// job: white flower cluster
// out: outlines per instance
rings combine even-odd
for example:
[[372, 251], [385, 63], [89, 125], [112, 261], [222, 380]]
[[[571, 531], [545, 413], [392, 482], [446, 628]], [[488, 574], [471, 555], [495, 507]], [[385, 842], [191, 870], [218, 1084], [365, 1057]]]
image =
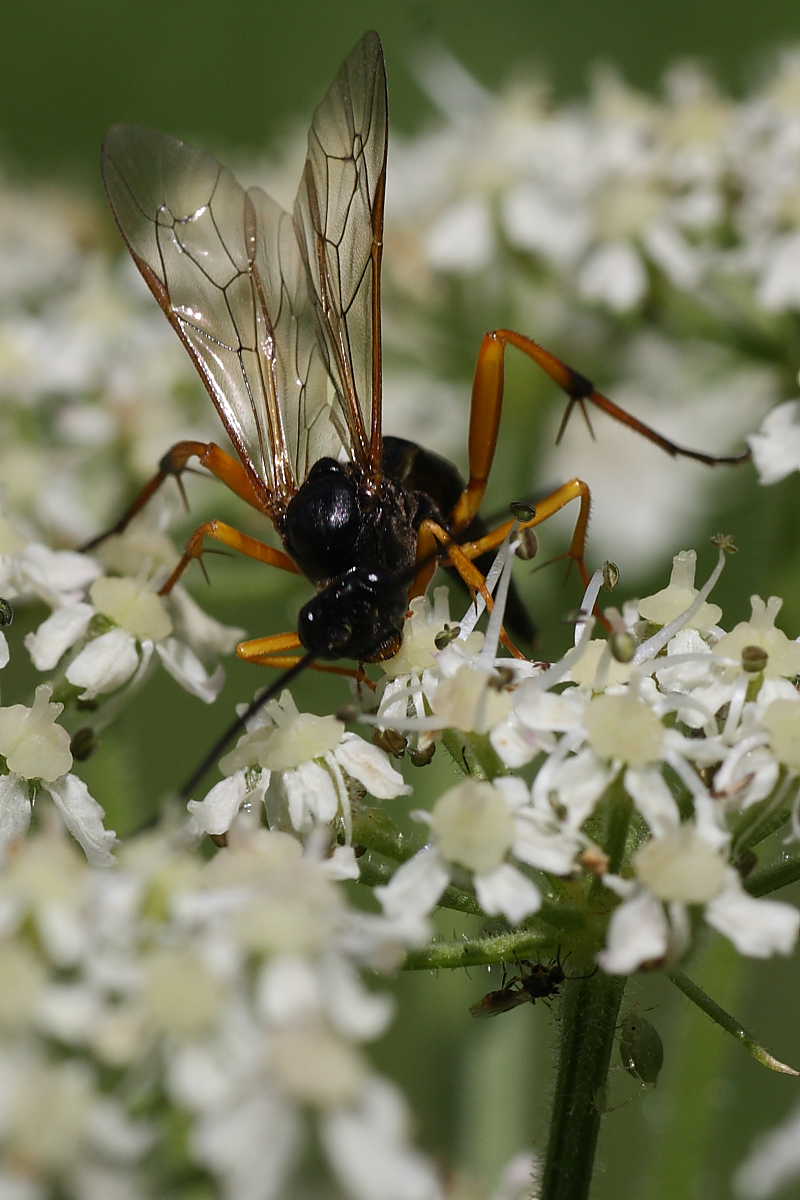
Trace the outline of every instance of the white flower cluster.
[[[634, 91], [610, 70], [597, 72], [586, 99], [556, 104], [544, 80], [527, 76], [497, 92], [486, 91], [443, 51], [418, 63], [418, 78], [438, 111], [427, 127], [412, 139], [393, 138], [390, 148], [385, 256], [388, 300], [397, 315], [386, 324], [387, 362], [402, 361], [403, 370], [389, 377], [386, 394], [396, 398], [396, 431], [411, 437], [424, 419], [430, 444], [447, 454], [462, 453], [461, 409], [478, 344], [464, 341], [475, 313], [487, 329], [499, 322], [534, 337], [594, 379], [599, 375], [617, 402], [680, 442], [689, 428], [697, 446], [736, 449], [767, 412], [762, 432], [748, 439], [762, 483], [773, 483], [800, 465], [800, 402], [790, 390], [799, 368], [786, 335], [786, 317], [800, 309], [800, 162], [797, 111], [800, 51], [780, 56], [763, 85], [738, 101], [723, 93], [698, 65], [683, 65], [668, 72], [660, 97]], [[709, 505], [720, 476], [669, 460], [653, 446], [635, 445], [618, 471], [628, 435], [609, 432], [598, 416], [596, 442], [578, 430], [554, 447], [561, 412], [555, 403], [537, 425], [534, 403], [527, 418], [530, 474], [516, 482], [517, 491], [577, 475], [590, 481], [595, 501], [592, 534], [595, 552], [618, 559], [620, 512], [626, 511], [626, 569], [656, 568], [678, 539], [692, 539], [696, 512]], [[431, 328], [460, 347], [461, 385], [437, 362]], [[453, 334], [453, 311], [471, 315]], [[758, 359], [751, 351], [757, 343], [770, 349]], [[638, 319], [646, 305], [648, 324]]]
[[392, 922], [351, 909], [335, 880], [357, 873], [351, 851], [317, 858], [292, 837], [239, 824], [229, 846], [210, 863], [166, 835], [148, 835], [123, 850], [116, 871], [94, 871], [58, 833], [34, 835], [20, 844], [0, 877], [2, 997], [0, 1001], [0, 1193], [26, 1200], [43, 1200], [54, 1191], [84, 1200], [169, 1194], [167, 1169], [200, 1186], [209, 1176], [230, 1200], [286, 1196], [312, 1136], [317, 1139], [344, 1194], [359, 1200], [434, 1200], [441, 1195], [434, 1171], [409, 1142], [409, 1115], [399, 1094], [367, 1063], [362, 1047], [382, 1034], [392, 1014], [389, 998], [364, 986], [360, 970], [395, 967], [406, 947]]
[[[579, 623], [575, 647], [552, 666], [496, 657], [501, 613], [512, 557], [507, 545], [489, 578], [498, 595], [486, 638], [473, 629], [481, 606], [474, 606], [440, 650], [435, 647], [449, 621], [445, 590], [413, 603], [401, 652], [386, 664], [387, 678], [372, 724], [417, 739], [420, 751], [446, 730], [481, 739], [497, 756], [492, 778], [469, 777], [437, 798], [430, 812], [416, 814], [429, 828], [429, 841], [377, 891], [386, 915], [398, 922], [424, 922], [450, 882], [473, 891], [481, 910], [517, 925], [539, 911], [549, 875], [587, 879], [598, 875], [617, 899], [598, 961], [606, 972], [629, 974], [646, 963], [679, 960], [689, 945], [693, 909], [732, 940], [742, 953], [761, 957], [793, 950], [800, 917], [788, 903], [750, 897], [734, 864], [743, 847], [736, 831], [747, 814], [791, 808], [794, 829], [800, 824], [797, 780], [800, 769], [800, 646], [774, 625], [781, 601], [752, 598], [752, 617], [727, 633], [718, 625], [722, 610], [706, 600], [722, 569], [724, 554], [702, 590], [694, 587], [695, 552], [677, 554], [668, 587], [612, 615], [612, 640], [591, 639], [592, 619]], [[241, 807], [265, 800], [265, 788], [281, 778], [269, 819], [281, 823], [281, 806], [288, 808], [288, 826], [301, 833], [335, 819], [349, 837], [350, 801], [343, 771], [378, 798], [391, 799], [409, 790], [387, 759], [332, 719], [300, 714], [286, 695], [220, 764], [228, 777], [189, 809], [202, 830], [224, 833]], [[598, 823], [626, 804], [631, 804], [630, 833], [637, 847], [621, 871], [608, 869], [614, 849], [598, 840]], [[599, 572], [583, 600], [585, 613], [592, 612], [601, 582]], [[530, 763], [537, 769], [531, 783], [520, 770]], [[628, 648], [621, 661], [611, 653], [616, 644]]]
[[423, 288], [433, 272], [468, 275], [496, 265], [508, 252], [531, 254], [583, 298], [622, 313], [634, 309], [663, 281], [687, 292], [736, 275], [750, 283], [757, 305], [772, 312], [800, 308], [800, 238], [796, 231], [800, 209], [797, 96], [800, 91], [800, 51], [787, 51], [777, 60], [764, 85], [739, 102], [723, 94], [699, 65], [682, 64], [667, 72], [661, 99], [631, 89], [610, 69], [597, 71], [586, 101], [556, 106], [543, 79], [519, 81], [496, 95], [483, 90], [447, 53], [430, 55], [418, 63], [418, 78], [439, 112], [439, 124], [422, 136], [393, 145], [391, 194], [396, 236], [406, 248], [401, 265], [410, 287]]
[[[74, 552], [54, 550], [40, 542], [27, 541], [14, 523], [0, 514], [0, 593], [8, 607], [34, 599], [47, 603], [52, 613], [23, 639], [36, 671], [50, 673], [49, 682], [38, 685], [32, 707], [18, 704], [0, 708], [0, 754], [4, 757], [7, 773], [0, 775], [0, 857], [28, 829], [37, 797], [48, 793], [66, 825], [94, 865], [109, 865], [116, 836], [104, 828], [104, 812], [72, 769], [73, 759], [71, 733], [58, 722], [63, 713], [74, 730], [90, 729], [95, 738], [146, 678], [153, 661], [159, 661], [184, 690], [210, 704], [225, 683], [220, 657], [231, 653], [244, 631], [224, 626], [205, 614], [180, 586], [165, 600], [155, 590], [179, 557], [169, 539], [140, 520], [104, 545], [98, 558]], [[8, 640], [0, 628], [0, 668], [9, 662]], [[89, 726], [80, 705], [90, 701], [93, 711]]]

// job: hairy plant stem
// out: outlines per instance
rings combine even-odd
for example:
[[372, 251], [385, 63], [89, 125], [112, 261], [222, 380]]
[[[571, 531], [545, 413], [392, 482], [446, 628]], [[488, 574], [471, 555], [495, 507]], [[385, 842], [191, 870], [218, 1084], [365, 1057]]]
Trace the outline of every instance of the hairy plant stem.
[[[606, 1082], [620, 1005], [628, 978], [598, 972], [567, 983], [563, 992], [561, 1032], [557, 1075], [548, 1143], [541, 1188], [541, 1200], [586, 1200], [591, 1186], [595, 1153], [600, 1124], [605, 1106]], [[619, 873], [627, 856], [632, 829], [633, 806], [620, 772], [607, 789], [604, 797], [606, 826], [603, 844], [609, 859], [609, 869]], [[597, 901], [602, 892], [602, 885], [596, 880], [589, 895]]]
[[599, 1128], [605, 1105], [606, 1082], [620, 1005], [627, 980], [625, 976], [611, 976], [599, 972], [588, 978], [568, 983], [564, 990], [558, 1068], [549, 1137], [540, 1193], [541, 1200], [585, 1200], [589, 1195]]

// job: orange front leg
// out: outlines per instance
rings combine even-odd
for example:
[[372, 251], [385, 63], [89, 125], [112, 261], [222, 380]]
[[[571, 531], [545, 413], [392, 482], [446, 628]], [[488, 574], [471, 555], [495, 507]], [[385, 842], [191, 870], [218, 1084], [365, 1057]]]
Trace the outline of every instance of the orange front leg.
[[254, 508], [270, 517], [273, 510], [270, 493], [264, 484], [254, 481], [241, 462], [213, 443], [182, 441], [174, 445], [160, 460], [158, 471], [142, 488], [134, 500], [114, 526], [84, 544], [80, 550], [87, 552], [95, 548], [111, 535], [122, 533], [136, 514], [141, 511], [166, 479], [175, 477], [182, 491], [181, 474], [187, 467], [188, 459], [195, 457], [214, 476]]
[[297, 574], [302, 574], [300, 568], [287, 554], [252, 537], [219, 520], [211, 520], [202, 525], [193, 533], [179, 562], [167, 580], [159, 590], [159, 594], [168, 596], [191, 562], [202, 557], [205, 538], [211, 537], [255, 560]]
[[[302, 645], [296, 632], [287, 633], [270, 635], [242, 642], [236, 648], [236, 655], [246, 661], [263, 666], [285, 669], [293, 667], [303, 659], [300, 655], [285, 655], [283, 651], [299, 649]], [[373, 688], [373, 684], [361, 669], [348, 668], [312, 661], [309, 665], [311, 669], [353, 678]]]

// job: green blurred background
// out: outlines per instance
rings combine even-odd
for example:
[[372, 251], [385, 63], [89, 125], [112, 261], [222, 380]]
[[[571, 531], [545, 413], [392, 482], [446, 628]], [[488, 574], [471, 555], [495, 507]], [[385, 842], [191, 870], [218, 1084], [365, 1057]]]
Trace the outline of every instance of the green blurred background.
[[[493, 86], [531, 63], [545, 66], [560, 97], [584, 93], [588, 69], [600, 59], [616, 64], [636, 86], [655, 86], [661, 70], [677, 56], [699, 57], [737, 95], [769, 51], [800, 38], [797, 0], [717, 0], [632, 4], [625, 0], [560, 4], [462, 2], [369, 4], [363, 2], [266, 4], [246, 0], [111, 4], [82, 0], [72, 3], [5, 6], [2, 32], [3, 150], [22, 176], [81, 179], [99, 193], [98, 146], [112, 121], [135, 120], [220, 148], [258, 154], [317, 101], [339, 61], [366, 27], [379, 28], [389, 64], [392, 122], [406, 132], [419, 127], [430, 111], [406, 64], [418, 45], [434, 39], [453, 51], [482, 82]], [[756, 1132], [772, 1126], [800, 1095], [796, 1081], [766, 1073], [719, 1031], [708, 1026], [657, 976], [630, 988], [665, 1038], [666, 1066], [657, 1091], [644, 1095], [620, 1069], [612, 1073], [594, 1196], [599, 1200], [624, 1195], [643, 1200], [724, 1200], [731, 1195], [731, 1171]], [[398, 1024], [377, 1053], [411, 1095], [422, 1142], [445, 1164], [462, 1163], [491, 1179], [510, 1153], [540, 1139], [552, 1082], [557, 1011], [527, 1007], [476, 1028], [466, 1007], [497, 982], [477, 973], [400, 978]], [[160, 679], [120, 734], [113, 735], [84, 772], [95, 794], [113, 807], [112, 820], [120, 830], [135, 824], [143, 795], [154, 808], [165, 777], [177, 785], [228, 717], [232, 700], [251, 694], [253, 670], [234, 663], [223, 707], [210, 711]], [[720, 511], [701, 516], [696, 545], [717, 528], [733, 531], [747, 552], [732, 562], [716, 598], [733, 620], [744, 618], [749, 590], [785, 595], [782, 623], [791, 634], [800, 628], [796, 481], [759, 491], [738, 477], [724, 488]], [[689, 968], [696, 979], [790, 1062], [800, 1063], [795, 1006], [800, 974], [796, 962], [744, 963], [716, 938]], [[255, 633], [290, 627], [303, 591], [290, 581], [270, 578], [270, 604], [261, 573], [247, 563], [213, 562], [214, 591], [194, 586], [208, 610]], [[545, 638], [565, 605], [560, 583], [537, 585], [535, 607]], [[332, 682], [315, 678], [297, 688], [298, 702], [320, 710], [340, 692]], [[502, 314], [484, 312], [477, 296], [463, 358], [472, 364], [476, 331], [502, 321]], [[209, 485], [194, 485], [195, 514], [217, 511]], [[431, 767], [431, 786], [445, 786], [453, 776], [445, 761]], [[522, 429], [525, 412], [510, 399], [512, 428]], [[700, 570], [703, 577], [713, 558], [708, 550]], [[663, 569], [649, 587], [663, 586]]]
[[38, 170], [94, 173], [97, 150], [106, 128], [114, 121], [136, 121], [215, 145], [260, 150], [287, 118], [308, 112], [337, 64], [366, 28], [379, 29], [390, 68], [392, 119], [401, 130], [415, 127], [425, 110], [405, 64], [418, 44], [435, 39], [451, 49], [478, 78], [489, 85], [499, 83], [516, 66], [533, 63], [546, 66], [560, 96], [583, 92], [588, 68], [600, 59], [619, 65], [633, 84], [650, 87], [675, 56], [700, 57], [722, 81], [736, 89], [749, 78], [761, 52], [800, 37], [800, 16], [793, 0], [764, 0], [760, 3], [678, 0], [631, 4], [623, 0], [563, 0], [559, 5], [506, 0], [487, 6], [474, 0], [398, 1], [384, 6], [353, 0], [330, 5], [301, 0], [280, 4], [241, 0], [156, 3], [151, 0], [105, 4], [97, 0], [79, 0], [68, 4], [6, 5], [3, 16], [4, 141], [20, 161]]

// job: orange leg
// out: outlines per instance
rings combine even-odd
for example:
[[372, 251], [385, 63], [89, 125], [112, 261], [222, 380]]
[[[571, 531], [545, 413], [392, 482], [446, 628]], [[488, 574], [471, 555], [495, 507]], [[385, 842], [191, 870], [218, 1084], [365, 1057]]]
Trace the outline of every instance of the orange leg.
[[[289, 632], [261, 637], [240, 643], [236, 648], [236, 655], [244, 660], [259, 665], [284, 669], [294, 666], [301, 660], [300, 656], [286, 655], [281, 652], [300, 648], [301, 643], [297, 633]], [[372, 683], [361, 669], [345, 668], [315, 661], [309, 664], [312, 669], [353, 678], [374, 687]]]
[[240, 461], [223, 450], [214, 443], [184, 441], [175, 444], [161, 459], [157, 473], [146, 483], [120, 519], [113, 527], [84, 544], [81, 548], [84, 552], [90, 551], [111, 535], [123, 532], [135, 515], [140, 512], [168, 477], [175, 477], [181, 487], [180, 478], [190, 458], [196, 457], [202, 466], [253, 507], [269, 516], [272, 510], [269, 494], [265, 486], [259, 487]]
[[[479, 555], [465, 553], [464, 546], [454, 542], [450, 534], [438, 524], [430, 520], [425, 520], [420, 527], [420, 538], [430, 537], [445, 550], [450, 563], [457, 571], [467, 586], [474, 592], [480, 593], [486, 603], [488, 611], [492, 611], [494, 604], [493, 598], [486, 586], [485, 578], [470, 559]], [[501, 628], [501, 641], [515, 658], [523, 659], [527, 658], [515, 645], [503, 628]], [[468, 547], [479, 543], [467, 543]]]
[[211, 520], [201, 525], [191, 536], [184, 552], [173, 572], [159, 590], [159, 594], [168, 596], [192, 560], [201, 558], [204, 551], [204, 541], [206, 537], [211, 537], [255, 560], [297, 574], [302, 573], [293, 559], [283, 552], [241, 532], [233, 527], [219, 520]]
[[[586, 483], [576, 478], [561, 486], [547, 497], [536, 503], [534, 516], [517, 524], [520, 530], [532, 528], [542, 523], [575, 499], [580, 501], [579, 512], [572, 538], [566, 554], [577, 563], [584, 585], [588, 585], [590, 576], [585, 563], [586, 540], [591, 503], [590, 489]], [[471, 560], [490, 550], [498, 548], [515, 524], [515, 520], [508, 520], [478, 540], [459, 544], [459, 550], [464, 556]]]
[[495, 451], [502, 406], [504, 379], [504, 356], [507, 345], [513, 345], [537, 364], [568, 395], [569, 401], [559, 438], [576, 402], [585, 410], [586, 401], [593, 404], [624, 425], [650, 440], [670, 455], [687, 457], [708, 465], [742, 463], [750, 459], [750, 450], [731, 456], [715, 456], [681, 446], [660, 434], [596, 390], [592, 382], [556, 357], [532, 339], [511, 330], [499, 329], [485, 334], [479, 353], [473, 384], [469, 437], [470, 479], [452, 514], [451, 521], [454, 533], [464, 529], [477, 514], [484, 494]]

